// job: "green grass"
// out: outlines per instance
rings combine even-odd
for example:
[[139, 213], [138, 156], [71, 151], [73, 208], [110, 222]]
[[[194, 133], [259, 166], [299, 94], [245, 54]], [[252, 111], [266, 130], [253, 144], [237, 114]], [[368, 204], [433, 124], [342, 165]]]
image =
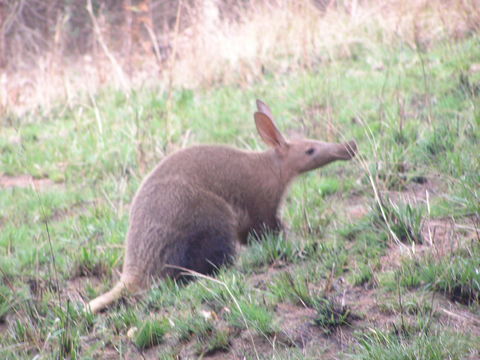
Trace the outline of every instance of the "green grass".
[[397, 271], [397, 276], [402, 286], [413, 287], [425, 286], [429, 289], [443, 293], [454, 301], [466, 304], [478, 304], [480, 301], [480, 247], [477, 243], [470, 247], [456, 251], [449, 255], [440, 259], [436, 259], [431, 256], [418, 261], [408, 261], [402, 268]]
[[423, 238], [421, 233], [423, 222], [424, 212], [422, 208], [413, 206], [409, 203], [403, 204], [396, 204], [389, 199], [383, 200], [383, 198], [380, 202], [376, 203], [374, 208], [373, 223], [389, 235], [393, 236], [395, 240], [408, 243], [423, 243]]
[[314, 306], [316, 311], [316, 316], [314, 317], [314, 321], [315, 325], [321, 327], [326, 334], [330, 334], [333, 331], [340, 326], [350, 325], [351, 323], [352, 315], [351, 311], [347, 307], [340, 304], [336, 301], [326, 298], [318, 300]]
[[142, 323], [134, 336], [134, 342], [136, 346], [140, 349], [146, 349], [161, 343], [165, 335], [169, 328], [168, 320], [164, 319], [160, 320], [156, 319], [147, 320]]
[[176, 330], [180, 341], [187, 341], [193, 336], [195, 336], [202, 339], [208, 336], [212, 332], [214, 328], [211, 320], [207, 319], [206, 317], [199, 314], [193, 314], [186, 319], [178, 321], [175, 325]]
[[[376, 44], [375, 53], [384, 69], [374, 69], [367, 53], [323, 63], [308, 71], [269, 75], [247, 85], [220, 86], [194, 90], [174, 89], [168, 106], [168, 95], [159, 88], [138, 88], [129, 96], [115, 89], [104, 88], [91, 99], [56, 105], [52, 110], [34, 109], [20, 117], [0, 118], [0, 174], [50, 179], [54, 183], [38, 189], [14, 187], [0, 189], [0, 359], [46, 358], [103, 358], [108, 350], [120, 357], [145, 351], [166, 358], [207, 356], [221, 350], [227, 356], [255, 358], [254, 344], [259, 350], [258, 358], [314, 358], [326, 350], [314, 341], [281, 347], [283, 332], [292, 331], [298, 338], [306, 328], [339, 358], [382, 359], [428, 359], [478, 357], [478, 337], [468, 335], [470, 326], [447, 321], [436, 309], [438, 293], [456, 311], [477, 317], [480, 291], [478, 233], [479, 205], [480, 73], [468, 70], [480, 59], [479, 35], [467, 38], [436, 43], [420, 54], [407, 45]], [[335, 163], [302, 177], [292, 185], [281, 215], [288, 229], [287, 234], [269, 235], [242, 248], [233, 267], [221, 270], [215, 279], [199, 279], [185, 285], [170, 280], [160, 281], [146, 292], [125, 299], [97, 316], [81, 312], [81, 303], [109, 289], [116, 282], [123, 260], [123, 244], [128, 226], [129, 205], [143, 178], [166, 154], [196, 143], [223, 143], [249, 150], [264, 149], [253, 122], [254, 100], [259, 97], [270, 104], [280, 128], [287, 133], [303, 129], [308, 136], [328, 141], [357, 140], [361, 160]], [[448, 231], [455, 248], [440, 254], [424, 235], [429, 220], [453, 222]], [[350, 348], [338, 348], [338, 333], [355, 334]], [[350, 211], [351, 206], [363, 207], [365, 216], [355, 218]], [[126, 335], [133, 327], [138, 329], [131, 339]], [[391, 331], [391, 322], [403, 331]], [[416, 324], [405, 333], [404, 324]], [[387, 319], [376, 323], [378, 313]], [[448, 336], [459, 329], [460, 335]]]
[[201, 338], [196, 347], [196, 353], [200, 356], [208, 356], [218, 352], [227, 352], [230, 347], [230, 334], [225, 330], [216, 330], [208, 336]]
[[406, 360], [429, 360], [452, 359], [463, 359], [468, 352], [469, 341], [468, 337], [463, 337], [456, 334], [449, 334], [433, 332], [432, 334], [410, 334], [407, 336], [400, 336], [371, 329], [370, 332], [362, 336], [359, 342], [358, 352], [353, 355], [353, 359], [368, 359], [379, 360], [383, 359]]

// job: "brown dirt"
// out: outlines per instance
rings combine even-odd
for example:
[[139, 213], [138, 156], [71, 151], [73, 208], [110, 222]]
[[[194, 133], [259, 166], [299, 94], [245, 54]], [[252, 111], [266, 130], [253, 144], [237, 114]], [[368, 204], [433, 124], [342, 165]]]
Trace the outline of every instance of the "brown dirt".
[[30, 175], [20, 175], [14, 176], [4, 175], [0, 175], [0, 188], [12, 188], [16, 187], [23, 188], [28, 188], [32, 187], [40, 190], [54, 186], [55, 184], [51, 179], [47, 178], [35, 178]]
[[54, 212], [48, 220], [55, 222], [60, 221], [64, 219], [72, 217], [79, 214], [84, 213], [91, 207], [92, 203], [93, 202], [82, 202], [84, 201], [77, 203], [72, 205], [68, 208], [60, 210], [55, 210]]
[[346, 216], [349, 221], [353, 222], [362, 218], [367, 215], [370, 210], [368, 205], [370, 201], [369, 201], [367, 197], [358, 195], [349, 198], [346, 202], [344, 210]]
[[[474, 217], [462, 218], [461, 223], [449, 218], [427, 219], [422, 225], [422, 236], [424, 240], [424, 244], [415, 244], [414, 246], [406, 244], [393, 244], [387, 254], [381, 258], [382, 270], [391, 270], [397, 268], [401, 265], [402, 259], [414, 256], [422, 256], [428, 251], [433, 251], [436, 256], [441, 257], [445, 256], [449, 254], [460, 246], [460, 244], [478, 237], [477, 230], [480, 228], [478, 219]], [[436, 176], [432, 175], [424, 179], [423, 183], [410, 182], [404, 191], [385, 191], [380, 193], [384, 197], [388, 196], [393, 201], [397, 203], [405, 202], [416, 203], [427, 203], [432, 199], [441, 195], [445, 186]], [[368, 214], [370, 200], [364, 196], [358, 195], [345, 200], [345, 216], [352, 221], [357, 220]]]
[[[380, 196], [389, 198], [395, 202], [425, 203], [435, 197], [439, 196], [444, 188], [444, 186], [441, 181], [432, 175], [423, 179], [424, 183], [408, 182], [406, 189], [402, 191], [380, 191]], [[370, 198], [364, 195], [355, 195], [345, 199], [344, 203], [346, 216], [352, 221], [359, 219], [366, 215], [370, 210], [369, 205], [372, 201]], [[371, 195], [373, 197], [373, 191]]]
[[95, 288], [101, 288], [101, 279], [97, 277], [93, 276], [90, 277], [82, 276], [70, 279], [67, 283], [65, 287], [62, 291], [62, 297], [69, 300], [73, 303], [83, 303], [89, 300], [85, 293], [85, 289], [88, 283]]
[[475, 314], [470, 311], [467, 306], [449, 300], [446, 296], [436, 293], [434, 299], [434, 309], [438, 315], [441, 323], [453, 329], [457, 332], [469, 334], [476, 337], [480, 337], [480, 314]]
[[386, 254], [381, 258], [382, 270], [387, 271], [400, 267], [403, 259], [414, 257], [422, 257], [427, 253], [432, 253], [435, 257], [440, 258], [451, 254], [463, 244], [477, 238], [477, 233], [475, 229], [479, 225], [475, 223], [475, 218], [471, 217], [462, 219], [462, 223], [458, 223], [449, 218], [431, 219], [426, 220], [422, 227], [422, 236], [425, 243], [410, 245], [406, 244], [398, 245], [392, 245]]
[[407, 185], [405, 190], [401, 191], [380, 191], [381, 195], [389, 197], [392, 201], [399, 202], [427, 203], [431, 198], [436, 197], [442, 194], [445, 186], [437, 176], [433, 175], [428, 175], [430, 176], [422, 178], [423, 182], [421, 183], [411, 181]]

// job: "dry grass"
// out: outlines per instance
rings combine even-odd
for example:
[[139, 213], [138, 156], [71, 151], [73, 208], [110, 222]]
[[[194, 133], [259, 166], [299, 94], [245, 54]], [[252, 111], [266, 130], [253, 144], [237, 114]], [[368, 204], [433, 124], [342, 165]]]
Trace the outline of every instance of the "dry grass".
[[[267, 74], [280, 74], [291, 71], [319, 67], [322, 63], [348, 57], [365, 56], [374, 59], [380, 45], [389, 44], [406, 46], [421, 50], [438, 41], [447, 38], [462, 38], [477, 30], [480, 23], [480, 0], [419, 1], [415, 0], [363, 1], [332, 1], [322, 8], [315, 2], [278, 0], [252, 2], [239, 13], [235, 20], [225, 17], [213, 6], [207, 6], [201, 11], [194, 12], [181, 0], [177, 9], [177, 22], [170, 32], [162, 34], [162, 39], [144, 23], [147, 36], [141, 43], [143, 50], [148, 42], [150, 49], [127, 56], [116, 50], [118, 40], [111, 39], [103, 28], [102, 14], [90, 14], [97, 44], [90, 54], [66, 61], [55, 49], [36, 58], [35, 65], [27, 70], [5, 71], [0, 74], [0, 113], [22, 112], [40, 105], [47, 108], [61, 100], [71, 104], [80, 95], [92, 95], [101, 88], [107, 86], [122, 88], [126, 91], [141, 86], [159, 86], [168, 91], [172, 86], [192, 88], [221, 83], [247, 85], [260, 76]], [[187, 26], [179, 26], [182, 17], [196, 13], [196, 19]], [[53, 35], [61, 38], [61, 27]], [[167, 48], [168, 57], [159, 53]]]

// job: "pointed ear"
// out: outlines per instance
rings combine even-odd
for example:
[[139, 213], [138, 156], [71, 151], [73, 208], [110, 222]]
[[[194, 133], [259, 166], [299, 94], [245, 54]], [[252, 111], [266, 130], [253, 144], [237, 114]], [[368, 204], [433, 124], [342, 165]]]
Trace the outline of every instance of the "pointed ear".
[[259, 112], [262, 112], [268, 116], [273, 120], [274, 118], [271, 110], [268, 105], [267, 105], [263, 102], [261, 100], [257, 99], [256, 102], [257, 108]]
[[287, 142], [283, 136], [279, 131], [270, 117], [266, 113], [260, 112], [256, 112], [254, 115], [257, 130], [261, 137], [264, 142], [268, 145], [272, 147], [279, 148], [284, 148], [288, 146]]

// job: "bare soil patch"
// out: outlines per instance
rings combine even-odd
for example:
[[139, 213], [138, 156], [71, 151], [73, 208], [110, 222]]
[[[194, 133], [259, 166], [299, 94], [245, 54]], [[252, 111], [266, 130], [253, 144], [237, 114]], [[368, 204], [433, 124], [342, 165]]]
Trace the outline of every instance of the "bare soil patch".
[[94, 288], [101, 288], [101, 278], [94, 276], [79, 276], [69, 280], [62, 291], [62, 297], [69, 300], [73, 303], [83, 303], [89, 300], [85, 293], [86, 284], [90, 284]]
[[442, 194], [445, 186], [444, 185], [439, 178], [434, 176], [435, 175], [431, 175], [427, 177], [421, 177], [422, 181], [410, 181], [406, 186], [405, 190], [399, 191], [385, 191], [381, 192], [382, 195], [387, 196], [393, 201], [398, 202], [414, 202], [424, 203], [428, 201], [432, 198], [438, 196]]
[[463, 333], [467, 333], [476, 337], [480, 337], [480, 315], [472, 313], [467, 306], [460, 304], [457, 302], [453, 302], [445, 296], [441, 294], [436, 294], [434, 299], [435, 305], [434, 307], [442, 323], [452, 328], [457, 332]]
[[450, 218], [428, 219], [423, 223], [422, 230], [422, 237], [425, 243], [412, 245], [406, 244], [392, 245], [385, 256], [381, 257], [382, 271], [397, 269], [401, 266], [402, 260], [413, 257], [424, 257], [429, 251], [438, 258], [442, 258], [451, 254], [460, 247], [467, 242], [477, 238], [478, 221], [473, 217], [462, 218], [462, 222], [457, 222]]
[[[433, 176], [422, 177], [422, 181], [418, 182], [412, 181], [408, 183], [405, 190], [399, 191], [387, 190], [389, 191], [380, 191], [380, 195], [383, 199], [387, 197], [395, 203], [428, 203], [432, 198], [440, 196], [443, 192], [444, 186], [441, 181]], [[371, 205], [373, 200], [365, 195], [356, 194], [342, 201], [344, 210], [339, 209], [340, 212], [344, 212], [346, 216], [350, 221], [354, 221], [360, 219], [369, 213]], [[373, 190], [372, 192], [371, 196], [373, 196]]]
[[43, 189], [51, 187], [55, 185], [55, 182], [48, 178], [35, 178], [30, 175], [20, 175], [14, 176], [4, 175], [0, 175], [0, 188], [26, 188]]

